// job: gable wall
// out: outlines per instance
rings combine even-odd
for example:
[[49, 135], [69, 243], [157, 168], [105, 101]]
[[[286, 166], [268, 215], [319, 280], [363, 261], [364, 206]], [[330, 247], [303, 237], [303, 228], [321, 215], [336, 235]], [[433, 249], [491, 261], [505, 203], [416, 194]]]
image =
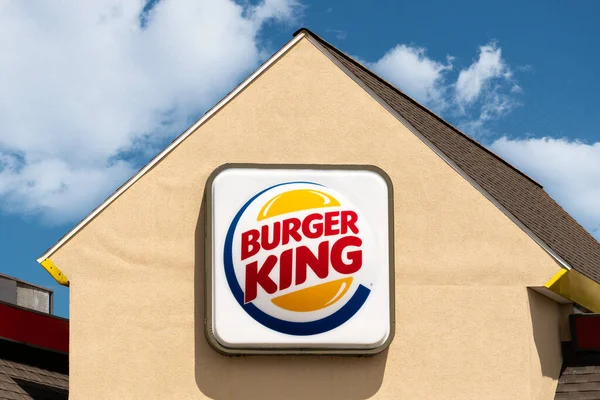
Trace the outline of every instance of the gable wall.
[[[71, 282], [71, 362], [70, 391], [72, 398], [223, 398], [370, 398], [536, 398], [534, 393], [552, 391], [561, 364], [537, 368], [531, 310], [543, 308], [544, 321], [553, 319], [553, 306], [533, 307], [526, 286], [540, 286], [558, 270], [557, 264], [516, 225], [304, 38], [289, 52], [150, 171], [51, 257]], [[214, 169], [225, 162], [375, 164], [387, 172], [394, 183], [396, 252], [396, 337], [389, 350], [373, 358], [311, 357], [223, 357], [208, 347], [203, 336], [203, 259], [202, 200], [205, 181]]]

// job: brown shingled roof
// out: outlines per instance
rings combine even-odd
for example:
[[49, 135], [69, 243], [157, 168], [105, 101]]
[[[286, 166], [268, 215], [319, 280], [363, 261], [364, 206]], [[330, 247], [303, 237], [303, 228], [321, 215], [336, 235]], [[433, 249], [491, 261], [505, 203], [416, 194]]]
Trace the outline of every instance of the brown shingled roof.
[[517, 219], [574, 269], [600, 284], [600, 244], [559, 205], [547, 194], [541, 186], [498, 156], [457, 129], [374, 73], [315, 34], [305, 29], [300, 29], [297, 33], [303, 31], [316, 40], [340, 63], [352, 74], [384, 101], [474, 181], [486, 191]]
[[592, 399], [596, 400], [600, 399], [600, 366], [569, 366], [564, 369], [559, 379], [555, 397], [556, 400], [577, 400]]
[[14, 361], [0, 359], [0, 399], [21, 400], [39, 399], [56, 400], [68, 398], [68, 376], [61, 373], [44, 369]]
[[[555, 394], [555, 400], [579, 400], [592, 399], [596, 400], [600, 399], [600, 352], [593, 350], [587, 350], [577, 349], [573, 342], [563, 342], [562, 347], [563, 363]], [[594, 315], [583, 314], [575, 314], [579, 318], [598, 318], [598, 314]], [[595, 328], [592, 326], [588, 326], [584, 329], [592, 329], [587, 335], [595, 335]], [[571, 333], [576, 336], [573, 323], [571, 326]]]

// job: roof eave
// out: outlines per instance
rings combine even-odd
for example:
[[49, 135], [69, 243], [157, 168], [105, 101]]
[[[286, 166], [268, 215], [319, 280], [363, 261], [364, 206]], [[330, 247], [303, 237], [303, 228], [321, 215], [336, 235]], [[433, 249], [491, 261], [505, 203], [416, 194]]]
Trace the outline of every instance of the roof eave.
[[[302, 33], [296, 35], [274, 54], [232, 91], [227, 95], [177, 138], [128, 180], [106, 199], [87, 216], [78, 223], [74, 227], [38, 258], [35, 260], [44, 267], [57, 282], [62, 285], [68, 286], [68, 280], [50, 260], [51, 256], [106, 208], [130, 187], [148, 172], [180, 144], [196, 130], [201, 126], [233, 99], [250, 84], [261, 75], [272, 65], [296, 45], [305, 35]], [[53, 268], [46, 267], [51, 264]]]
[[304, 28], [296, 33], [301, 33], [326, 56], [360, 86], [364, 90], [371, 95], [374, 99], [428, 146], [432, 150], [451, 167], [472, 185], [499, 209], [516, 224], [565, 269], [571, 270], [572, 266], [565, 260], [561, 257], [499, 202], [436, 146], [424, 136], [411, 124], [395, 110], [382, 98], [372, 90], [359, 78], [341, 63], [320, 43], [323, 39], [317, 39]]

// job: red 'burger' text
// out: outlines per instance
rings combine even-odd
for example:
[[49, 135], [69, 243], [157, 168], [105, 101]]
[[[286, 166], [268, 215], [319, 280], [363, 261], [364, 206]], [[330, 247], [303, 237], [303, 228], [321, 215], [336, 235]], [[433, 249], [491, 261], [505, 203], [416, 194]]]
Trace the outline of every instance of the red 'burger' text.
[[[356, 236], [360, 231], [356, 225], [359, 216], [353, 211], [333, 211], [322, 213], [312, 213], [301, 219], [292, 217], [264, 225], [259, 229], [251, 229], [241, 234], [241, 261], [245, 260], [257, 254], [261, 249], [269, 251], [289, 243], [300, 242], [304, 239], [324, 239], [318, 246], [316, 255], [306, 246], [291, 247], [278, 254], [269, 254], [260, 267], [257, 260], [246, 264], [245, 294], [245, 303], [250, 302], [257, 297], [258, 285], [270, 294], [289, 288], [292, 284], [299, 285], [306, 281], [308, 267], [312, 270], [318, 278], [323, 279], [329, 275], [329, 265], [340, 274], [353, 274], [362, 268], [362, 240]], [[273, 281], [269, 275], [279, 263], [279, 283]], [[344, 253], [348, 261], [343, 260]]]

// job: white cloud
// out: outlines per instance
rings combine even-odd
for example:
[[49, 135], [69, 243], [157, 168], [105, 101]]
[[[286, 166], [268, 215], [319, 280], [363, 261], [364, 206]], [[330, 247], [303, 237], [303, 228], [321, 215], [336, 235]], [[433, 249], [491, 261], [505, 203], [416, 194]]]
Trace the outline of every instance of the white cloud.
[[292, 0], [264, 0], [263, 2], [250, 9], [250, 14], [255, 23], [261, 24], [268, 20], [275, 19], [280, 21], [295, 22], [296, 18], [296, 14], [301, 5], [300, 1]]
[[124, 178], [133, 174], [131, 165], [123, 161], [118, 161], [106, 167], [82, 166], [75, 168], [69, 162], [56, 158], [23, 165], [19, 168], [11, 168], [0, 173], [0, 193], [3, 193], [4, 203], [4, 211], [19, 213], [26, 211], [46, 211], [43, 215], [44, 220], [51, 223], [59, 223], [85, 214], [89, 207], [100, 202], [105, 193], [109, 193], [121, 184]]
[[444, 77], [445, 72], [452, 70], [452, 58], [448, 58], [445, 63], [436, 61], [428, 57], [425, 49], [418, 47], [413, 47], [402, 44], [391, 49], [380, 59], [374, 63], [368, 64], [374, 71], [384, 77], [396, 86], [418, 101], [437, 109], [443, 109], [445, 92]]
[[[518, 97], [524, 90], [517, 82], [511, 68], [502, 56], [502, 49], [494, 42], [480, 47], [478, 57], [469, 65], [461, 69], [457, 67], [457, 60], [450, 57], [444, 62], [429, 58], [423, 48], [400, 45], [393, 48], [375, 63], [365, 63], [406, 93], [448, 118], [464, 132], [476, 136], [491, 134], [488, 123], [502, 118], [521, 105]], [[548, 192], [587, 229], [600, 240], [600, 143], [586, 144], [582, 142], [548, 138], [536, 139], [509, 139], [504, 137], [493, 142], [490, 148], [543, 184]], [[514, 68], [518, 72], [526, 73], [532, 70], [530, 64]], [[459, 71], [454, 75], [453, 67]]]
[[469, 134], [476, 136], [488, 134], [487, 124], [508, 114], [521, 103], [515, 97], [524, 91], [516, 82], [510, 67], [502, 57], [502, 50], [494, 41], [479, 47], [478, 58], [468, 66], [454, 71], [457, 63], [454, 57], [448, 55], [444, 62], [428, 57], [425, 48], [408, 46], [404, 44], [398, 45], [390, 50], [380, 59], [373, 63], [363, 62], [403, 91], [434, 111], [452, 119], [459, 128]]
[[343, 40], [347, 38], [347, 32], [343, 30], [333, 29], [327, 29], [326, 32], [329, 33], [333, 33], [338, 40]]
[[[458, 121], [457, 125], [460, 130], [475, 136], [482, 136], [492, 134], [486, 125], [493, 120], [497, 120], [507, 115], [516, 107], [521, 105], [519, 101], [512, 94], [517, 93], [511, 88], [509, 92], [506, 91], [506, 87], [497, 86], [485, 92], [484, 97], [476, 109], [477, 111], [474, 117], [470, 114], [465, 113], [466, 117]], [[461, 103], [459, 106], [462, 113], [466, 112], [464, 107]]]
[[90, 2], [25, 2], [16, 0], [3, 3], [0, 19], [0, 52], [4, 55], [0, 67], [0, 202], [4, 211], [38, 215], [52, 222], [62, 222], [80, 217], [133, 173], [137, 166], [121, 157], [125, 153], [154, 152], [153, 146], [180, 132], [260, 62], [264, 49], [256, 36], [267, 21], [293, 21], [299, 5], [295, 0], [266, 0], [255, 6], [237, 4], [230, 0], [195, 0], [159, 1], [144, 17], [144, 27], [140, 26], [140, 14], [145, 4], [139, 0], [106, 0]]
[[502, 58], [501, 51], [494, 42], [480, 47], [479, 52], [479, 58], [467, 68], [460, 71], [455, 87], [456, 91], [456, 98], [461, 105], [466, 105], [471, 103], [478, 99], [487, 86], [490, 84], [493, 79], [502, 78], [509, 79], [513, 75]]
[[493, 142], [491, 148], [511, 163], [544, 185], [545, 190], [557, 201], [580, 223], [598, 239], [600, 238], [600, 142], [590, 144], [564, 139], [542, 138], [511, 139], [504, 137]]

